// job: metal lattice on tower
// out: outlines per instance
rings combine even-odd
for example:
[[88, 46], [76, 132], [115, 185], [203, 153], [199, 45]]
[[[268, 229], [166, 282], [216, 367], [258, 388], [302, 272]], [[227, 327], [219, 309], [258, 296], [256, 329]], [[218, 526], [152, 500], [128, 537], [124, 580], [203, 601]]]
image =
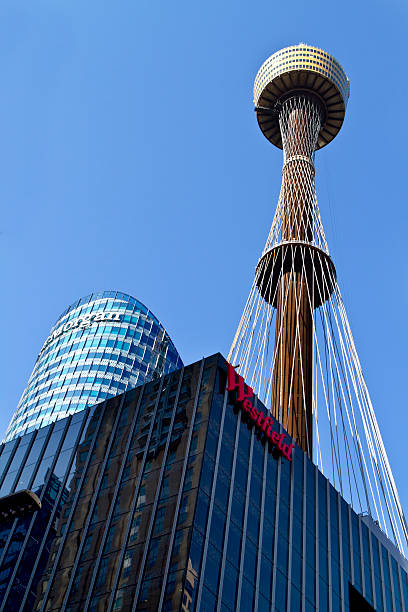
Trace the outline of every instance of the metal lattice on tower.
[[406, 555], [408, 547], [408, 530], [397, 490], [356, 350], [321, 221], [316, 195], [314, 154], [334, 138], [342, 126], [350, 90], [347, 76], [338, 62], [326, 52], [308, 45], [302, 44], [286, 48], [272, 55], [262, 66], [255, 79], [254, 100], [259, 126], [268, 140], [283, 151], [282, 183], [278, 204], [264, 250], [257, 264], [254, 280], [228, 358], [271, 411], [271, 415], [281, 423], [358, 512], [367, 512], [395, 542], [401, 552]]

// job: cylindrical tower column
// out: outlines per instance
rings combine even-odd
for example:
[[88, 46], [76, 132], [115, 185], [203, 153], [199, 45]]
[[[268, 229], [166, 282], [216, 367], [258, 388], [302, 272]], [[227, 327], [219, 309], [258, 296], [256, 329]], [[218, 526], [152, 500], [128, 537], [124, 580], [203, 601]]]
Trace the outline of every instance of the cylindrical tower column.
[[[310, 272], [307, 262], [301, 269], [293, 267], [283, 272], [278, 282], [276, 299], [277, 309], [275, 328], [275, 345], [274, 363], [272, 379], [271, 412], [283, 425], [301, 448], [311, 453], [312, 446], [313, 328], [313, 291], [309, 291]], [[279, 121], [284, 153], [284, 161], [281, 193], [282, 197], [282, 242], [286, 243], [288, 249], [290, 243], [313, 243], [314, 170], [313, 157], [321, 124], [321, 111], [319, 102], [301, 94], [297, 94], [285, 100], [279, 114]]]

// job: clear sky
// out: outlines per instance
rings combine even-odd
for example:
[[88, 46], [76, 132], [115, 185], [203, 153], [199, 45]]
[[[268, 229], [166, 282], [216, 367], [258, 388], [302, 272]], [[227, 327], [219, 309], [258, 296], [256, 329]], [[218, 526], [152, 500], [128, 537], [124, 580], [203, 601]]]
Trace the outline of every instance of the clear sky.
[[218, 351], [227, 354], [272, 220], [280, 188], [282, 153], [267, 142], [258, 129], [252, 102], [253, 79], [263, 60], [282, 46], [304, 42], [324, 48], [339, 60], [351, 80], [351, 94], [344, 126], [335, 141], [316, 155], [319, 206], [357, 347], [404, 506], [408, 513], [408, 476], [406, 468], [408, 421], [406, 392], [408, 331], [407, 326], [408, 282], [406, 270], [407, 197], [407, 58], [408, 4], [402, 0], [284, 2], [237, 0], [178, 1], [126, 0], [111, 3], [101, 0], [3, 0], [0, 5], [0, 238], [3, 297], [1, 301], [1, 403], [0, 432], [4, 432], [27, 381], [37, 355], [56, 317], [74, 300], [95, 290], [118, 289], [142, 300], [165, 325], [186, 364]]

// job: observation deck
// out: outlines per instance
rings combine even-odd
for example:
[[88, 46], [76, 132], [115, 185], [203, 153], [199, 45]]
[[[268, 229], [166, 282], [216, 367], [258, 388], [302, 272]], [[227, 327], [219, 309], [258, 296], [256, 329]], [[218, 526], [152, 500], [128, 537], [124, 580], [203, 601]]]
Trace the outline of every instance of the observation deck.
[[267, 139], [278, 148], [283, 148], [281, 134], [279, 126], [279, 112], [282, 104], [288, 97], [298, 94], [308, 94], [319, 101], [322, 113], [321, 127], [318, 138], [316, 149], [320, 149], [334, 139], [342, 126], [350, 91], [349, 81], [341, 65], [328, 53], [315, 47], [301, 43], [283, 49], [270, 56], [263, 64], [257, 74], [254, 86], [254, 101], [259, 127]]

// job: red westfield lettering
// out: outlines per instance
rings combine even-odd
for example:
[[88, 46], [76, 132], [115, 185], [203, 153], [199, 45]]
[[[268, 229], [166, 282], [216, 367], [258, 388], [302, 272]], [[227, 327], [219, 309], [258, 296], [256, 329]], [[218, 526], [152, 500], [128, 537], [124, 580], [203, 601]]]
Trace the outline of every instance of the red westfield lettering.
[[267, 438], [288, 461], [292, 461], [292, 451], [294, 447], [293, 443], [289, 444], [284, 442], [286, 435], [272, 430], [273, 424], [273, 420], [270, 415], [266, 415], [255, 407], [253, 403], [254, 394], [252, 388], [247, 385], [242, 377], [236, 373], [234, 367], [228, 363], [228, 385], [227, 390], [230, 392], [235, 392], [235, 404], [239, 406], [243, 412], [247, 414], [249, 419], [253, 421], [259, 432], [263, 432]]

